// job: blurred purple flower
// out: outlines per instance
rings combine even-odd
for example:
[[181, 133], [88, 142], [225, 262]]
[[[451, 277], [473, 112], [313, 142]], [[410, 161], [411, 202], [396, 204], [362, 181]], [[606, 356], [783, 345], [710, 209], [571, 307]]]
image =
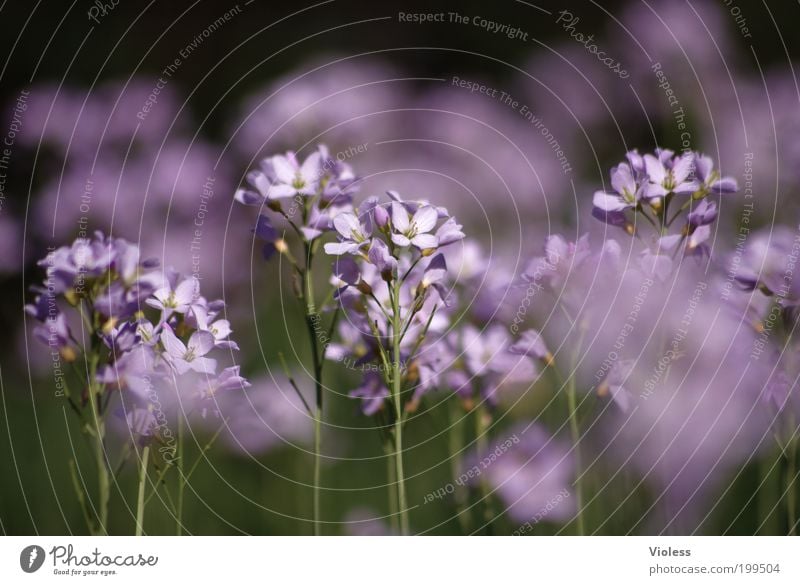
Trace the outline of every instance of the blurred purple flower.
[[190, 337], [186, 345], [176, 336], [169, 325], [165, 323], [160, 338], [166, 352], [165, 357], [170, 364], [174, 367], [178, 374], [184, 374], [191, 370], [199, 373], [214, 374], [216, 367], [216, 360], [204, 356], [214, 348], [215, 344], [214, 336], [206, 331], [195, 331]]
[[385, 401], [390, 395], [388, 388], [385, 386], [381, 377], [378, 373], [370, 371], [364, 375], [361, 385], [349, 393], [349, 397], [361, 399], [361, 409], [364, 414], [368, 416], [374, 415], [382, 408]]

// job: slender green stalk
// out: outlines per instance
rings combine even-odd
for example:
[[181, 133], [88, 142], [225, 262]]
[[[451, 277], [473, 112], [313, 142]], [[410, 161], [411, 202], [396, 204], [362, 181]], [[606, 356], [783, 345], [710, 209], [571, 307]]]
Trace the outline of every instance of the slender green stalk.
[[395, 411], [394, 432], [395, 454], [394, 454], [397, 483], [398, 500], [401, 534], [405, 535], [409, 534], [409, 523], [403, 464], [403, 442], [402, 435], [403, 419], [401, 389], [402, 375], [402, 369], [400, 349], [401, 335], [401, 319], [399, 303], [400, 286], [396, 285], [393, 291], [392, 298], [392, 397]]
[[183, 504], [186, 479], [184, 475], [184, 440], [184, 422], [182, 413], [179, 412], [177, 424], [177, 455], [178, 487], [176, 509], [176, 535], [181, 537], [183, 530]]
[[[479, 405], [474, 411], [475, 421], [476, 444], [479, 458], [483, 458], [488, 453], [488, 433], [490, 418], [483, 405]], [[486, 480], [485, 476], [480, 478], [479, 484], [484, 511], [484, 522], [486, 529], [487, 535], [492, 535], [493, 531], [492, 525], [495, 515], [491, 492]]]
[[76, 460], [72, 458], [69, 463], [70, 474], [73, 487], [79, 503], [85, 522], [90, 533], [93, 532], [92, 520], [89, 512], [84, 491], [78, 479]]
[[[457, 398], [451, 396], [449, 412], [450, 416], [448, 434], [448, 445], [451, 473], [452, 478], [458, 478], [462, 472], [461, 465], [461, 457], [460, 453], [463, 447], [463, 426], [460, 421], [461, 412], [460, 411]], [[466, 491], [459, 483], [455, 487], [455, 495], [456, 511], [459, 524], [463, 535], [470, 534], [469, 517], [466, 509], [467, 497]]]
[[787, 534], [793, 536], [797, 534], [797, 516], [796, 503], [795, 482], [797, 471], [797, 439], [792, 438], [784, 451], [783, 458], [783, 462], [785, 481], [785, 505]]
[[585, 531], [583, 515], [583, 499], [581, 473], [582, 473], [582, 467], [580, 451], [580, 432], [578, 423], [575, 379], [574, 375], [570, 375], [567, 388], [567, 394], [570, 430], [574, 453], [576, 473], [575, 489], [577, 512], [577, 531], [578, 535], [584, 535]]
[[321, 400], [318, 400], [314, 420], [314, 460], [313, 483], [313, 518], [314, 536], [321, 536], [321, 527], [320, 518], [321, 512], [320, 491], [321, 459], [320, 455], [321, 445], [321, 427], [322, 407]]
[[135, 536], [142, 536], [143, 532], [143, 526], [145, 506], [145, 496], [147, 473], [150, 446], [145, 444], [142, 451], [139, 472], [136, 521], [136, 525]]
[[89, 353], [84, 353], [88, 358], [87, 384], [88, 388], [88, 401], [91, 413], [91, 431], [95, 461], [97, 469], [98, 493], [95, 507], [97, 519], [97, 525], [93, 531], [93, 535], [108, 535], [108, 505], [110, 497], [110, 488], [109, 469], [105, 454], [105, 424], [101, 413], [102, 395], [104, 386], [96, 382], [97, 369], [100, 358], [98, 344], [99, 340], [94, 331], [99, 327], [98, 319], [95, 314], [94, 324], [88, 315], [92, 313], [81, 301], [78, 306], [81, 317], [88, 329], [91, 340], [91, 348]]
[[314, 301], [313, 275], [312, 271], [313, 247], [306, 243], [306, 266], [302, 273], [303, 287], [302, 295], [305, 302], [305, 317], [312, 351], [315, 391], [314, 432], [313, 504], [313, 534], [317, 536], [321, 535], [321, 498], [320, 489], [321, 467], [321, 440], [323, 409], [322, 363], [324, 357], [321, 353], [315, 323], [317, 316], [317, 311]]
[[583, 502], [583, 483], [581, 478], [583, 471], [580, 444], [581, 439], [578, 416], [576, 383], [575, 378], [575, 372], [585, 333], [585, 329], [578, 323], [579, 335], [570, 364], [569, 377], [566, 387], [566, 393], [567, 397], [569, 426], [575, 461], [576, 478], [575, 483], [576, 504], [577, 508], [576, 529], [578, 535], [585, 535], [585, 528]]
[[393, 535], [399, 533], [397, 489], [396, 491], [397, 480], [395, 465], [393, 454], [393, 449], [391, 441], [386, 441], [385, 447], [387, 466], [387, 482], [388, 504], [390, 519], [390, 524]]
[[[104, 447], [105, 425], [100, 415], [97, 402], [102, 394], [95, 390], [95, 384], [90, 384], [90, 395], [89, 400], [94, 430], [94, 453], [98, 476], [98, 486], [97, 517], [98, 525], [96, 529], [96, 535], [107, 535], [108, 507], [110, 496], [110, 482]], [[95, 365], [91, 369], [91, 378], [94, 379]]]

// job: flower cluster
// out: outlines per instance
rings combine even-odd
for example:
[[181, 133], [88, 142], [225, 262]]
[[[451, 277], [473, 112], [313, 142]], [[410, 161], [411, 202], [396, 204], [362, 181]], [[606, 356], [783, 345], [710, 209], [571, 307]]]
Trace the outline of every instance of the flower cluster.
[[[596, 191], [593, 198], [593, 216], [609, 224], [622, 228], [630, 234], [636, 233], [636, 218], [641, 218], [656, 227], [658, 249], [672, 253], [682, 249], [691, 254], [708, 254], [708, 249], [705, 243], [711, 236], [711, 227], [717, 216], [717, 204], [709, 196], [730, 194], [738, 190], [736, 179], [721, 176], [714, 166], [710, 157], [692, 151], [677, 155], [669, 149], [656, 149], [655, 153], [642, 155], [635, 150], [628, 152], [625, 161], [612, 168], [610, 177], [613, 192]], [[684, 216], [683, 224], [677, 232], [669, 230], [677, 219]], [[670, 215], [670, 208], [679, 205], [678, 209]]]
[[36, 337], [59, 353], [66, 362], [74, 362], [81, 353], [88, 367], [87, 388], [81, 396], [83, 404], [95, 402], [99, 415], [107, 408], [113, 390], [121, 390], [125, 415], [134, 434], [163, 441], [156, 418], [164, 413], [154, 413], [153, 404], [174, 396], [179, 388], [186, 400], [197, 400], [203, 414], [217, 392], [248, 385], [240, 375], [238, 365], [218, 370], [217, 361], [208, 355], [216, 348], [238, 349], [230, 338], [231, 328], [228, 321], [219, 317], [224, 305], [222, 301], [208, 301], [201, 295], [197, 279], [158, 269], [156, 261], [140, 259], [139, 247], [122, 239], [107, 237], [98, 232], [90, 239], [78, 239], [71, 245], [52, 250], [39, 264], [47, 269], [44, 286], [34, 286], [35, 300], [25, 310], [41, 324], [34, 329]]
[[[328, 149], [321, 145], [301, 162], [294, 152], [268, 157], [261, 161], [259, 168], [250, 171], [246, 177], [248, 186], [236, 190], [235, 200], [243, 204], [270, 210], [285, 220], [299, 235], [304, 242], [312, 242], [324, 233], [333, 231], [335, 218], [340, 214], [352, 210], [352, 199], [358, 188], [358, 179], [349, 164], [330, 156]], [[265, 242], [263, 252], [267, 259], [277, 250], [285, 246], [273, 219], [262, 211], [253, 230], [257, 237]]]
[[403, 385], [413, 387], [413, 397], [404, 407], [409, 410], [413, 409], [422, 395], [438, 383], [439, 364], [445, 359], [438, 344], [430, 343], [429, 332], [442, 333], [449, 325], [445, 312], [456, 296], [448, 286], [447, 263], [441, 249], [464, 238], [461, 227], [446, 209], [421, 201], [404, 201], [397, 192], [390, 191], [389, 202], [381, 203], [377, 197], [368, 198], [354, 211], [340, 214], [333, 220], [339, 241], [325, 244], [325, 252], [338, 257], [333, 265], [334, 282], [338, 289], [335, 296], [345, 316], [337, 328], [342, 343], [329, 344], [325, 357], [338, 361], [347, 360], [358, 366], [372, 364], [361, 385], [350, 394], [362, 400], [364, 413], [376, 414], [390, 394], [388, 387], [392, 377], [391, 343], [396, 341], [399, 354], [394, 358], [402, 365]]

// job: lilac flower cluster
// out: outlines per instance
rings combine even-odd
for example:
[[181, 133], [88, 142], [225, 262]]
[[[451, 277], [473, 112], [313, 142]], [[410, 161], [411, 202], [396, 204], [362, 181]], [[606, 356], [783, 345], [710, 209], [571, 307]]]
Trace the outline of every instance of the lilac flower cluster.
[[[705, 242], [711, 237], [711, 227], [717, 216], [717, 204], [709, 197], [734, 193], [739, 188], [735, 179], [721, 176], [710, 157], [692, 152], [677, 155], [669, 149], [656, 149], [655, 153], [642, 155], [635, 150], [627, 153], [626, 160], [611, 169], [611, 185], [613, 192], [596, 191], [593, 198], [593, 215], [608, 224], [622, 228], [630, 234], [637, 232], [637, 218], [648, 222], [657, 230], [657, 250], [675, 254], [681, 249], [690, 254], [708, 254], [709, 250]], [[669, 230], [681, 216], [684, 222], [677, 232]], [[677, 204], [679, 209], [669, 213]]]
[[[44, 286], [34, 286], [35, 300], [25, 310], [41, 324], [34, 329], [36, 337], [61, 354], [65, 361], [73, 362], [81, 356], [89, 366], [88, 390], [82, 396], [83, 403], [96, 400], [101, 414], [108, 404], [113, 390], [122, 391], [124, 409], [134, 434], [163, 441], [152, 405], [154, 395], [174, 396], [180, 386], [186, 400], [198, 400], [197, 407], [204, 413], [212, 404], [216, 392], [247, 386], [247, 381], [239, 375], [239, 366], [227, 367], [218, 372], [217, 361], [208, 355], [216, 348], [239, 349], [230, 338], [230, 323], [219, 316], [225, 304], [221, 301], [207, 301], [200, 293], [198, 280], [193, 277], [184, 277], [173, 271], [160, 271], [153, 260], [142, 260], [137, 246], [119, 238], [108, 237], [98, 232], [90, 239], [78, 239], [71, 245], [55, 249], [39, 264], [47, 269]], [[154, 309], [154, 319], [146, 314]]]
[[326, 147], [320, 146], [301, 162], [294, 152], [269, 157], [260, 162], [260, 166], [247, 174], [247, 186], [237, 190], [235, 200], [245, 205], [256, 206], [262, 209], [253, 232], [264, 242], [263, 254], [267, 260], [278, 249], [285, 249], [285, 243], [275, 226], [275, 222], [263, 211], [270, 210], [285, 220], [297, 233], [302, 241], [310, 243], [323, 234], [334, 230], [334, 220], [338, 215], [352, 210], [352, 197], [358, 188], [358, 180], [348, 164], [331, 157]]
[[428, 333], [441, 334], [450, 324], [445, 314], [455, 295], [449, 286], [447, 264], [441, 249], [464, 238], [461, 227], [445, 208], [436, 207], [425, 201], [404, 201], [397, 192], [389, 191], [389, 202], [381, 203], [377, 197], [368, 198], [354, 211], [341, 214], [333, 221], [339, 241], [325, 245], [325, 252], [338, 257], [333, 266], [334, 279], [338, 289], [335, 296], [345, 316], [337, 330], [343, 343], [329, 344], [326, 358], [338, 361], [348, 360], [357, 365], [376, 364], [351, 395], [361, 399], [364, 412], [370, 415], [377, 413], [391, 394], [388, 387], [392, 379], [391, 342], [396, 341], [399, 354], [395, 357], [403, 367], [403, 386], [414, 393], [404, 408], [413, 410], [424, 393], [436, 386], [440, 364], [445, 358]]

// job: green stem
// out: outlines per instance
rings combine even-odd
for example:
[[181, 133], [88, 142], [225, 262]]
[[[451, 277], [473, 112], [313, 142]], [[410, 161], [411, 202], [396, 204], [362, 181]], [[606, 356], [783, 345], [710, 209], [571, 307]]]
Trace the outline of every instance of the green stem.
[[[475, 421], [476, 445], [479, 459], [481, 459], [488, 453], [488, 431], [490, 424], [490, 417], [484, 406], [480, 405], [474, 411]], [[484, 522], [486, 529], [487, 535], [492, 535], [493, 531], [492, 523], [495, 516], [491, 492], [485, 477], [480, 477], [479, 484], [484, 510]]]
[[[451, 404], [449, 409], [450, 417], [448, 433], [448, 445], [452, 478], [458, 478], [462, 472], [461, 465], [461, 451], [463, 447], [463, 426], [460, 420], [462, 412], [459, 406], [459, 399], [455, 396], [450, 399]], [[466, 510], [467, 498], [467, 494], [462, 485], [456, 484], [454, 493], [458, 521], [463, 535], [470, 535], [469, 518]]]
[[136, 525], [135, 536], [142, 536], [143, 532], [143, 526], [145, 506], [145, 496], [147, 473], [147, 469], [150, 449], [149, 445], [145, 445], [142, 451], [139, 472], [138, 493], [137, 502]]
[[84, 491], [78, 479], [76, 460], [72, 458], [69, 463], [70, 474], [73, 487], [75, 491], [85, 522], [90, 533], [93, 532], [92, 520], [88, 508]]
[[186, 479], [184, 475], [184, 451], [183, 447], [184, 431], [184, 422], [182, 413], [179, 412], [177, 424], [177, 454], [178, 488], [176, 510], [176, 535], [181, 537], [183, 529], [183, 524], [182, 519], [184, 494]]
[[314, 320], [316, 316], [316, 308], [314, 302], [314, 293], [312, 267], [313, 255], [313, 247], [306, 242], [306, 267], [303, 273], [303, 295], [305, 303], [307, 328], [311, 345], [314, 374], [315, 394], [314, 429], [314, 458], [313, 481], [313, 534], [317, 536], [321, 535], [321, 505], [320, 488], [321, 466], [321, 441], [323, 406], [322, 365], [323, 356], [320, 351]]
[[403, 464], [403, 443], [402, 434], [403, 418], [401, 390], [402, 372], [400, 348], [401, 334], [401, 319], [399, 303], [400, 288], [397, 284], [392, 295], [392, 396], [395, 413], [394, 427], [395, 467], [397, 482], [398, 501], [400, 520], [401, 534], [405, 535], [409, 534], [409, 524]]
[[574, 375], [570, 375], [567, 388], [567, 395], [569, 415], [570, 432], [573, 445], [576, 473], [575, 489], [577, 512], [577, 531], [578, 535], [584, 535], [585, 531], [583, 515], [583, 504], [582, 483], [581, 478], [582, 468], [580, 452], [580, 432], [578, 424], [575, 379]]
[[[321, 400], [318, 398], [314, 421], [314, 451], [313, 506], [314, 536], [321, 536], [320, 512], [321, 512], [320, 492], [321, 458], [320, 459], [321, 441], [321, 429], [322, 407]], [[320, 392], [317, 396], [321, 396]]]
[[[107, 535], [108, 505], [110, 494], [110, 485], [109, 474], [105, 456], [104, 440], [105, 434], [105, 426], [100, 416], [97, 402], [101, 394], [95, 390], [95, 384], [90, 384], [89, 401], [94, 429], [94, 450], [95, 460], [98, 472], [98, 499], [97, 508], [98, 524], [95, 535]], [[94, 379], [94, 372], [97, 364], [93, 364], [90, 370], [91, 379]]]
[[585, 328], [578, 324], [579, 331], [577, 343], [572, 356], [566, 390], [568, 406], [568, 413], [570, 432], [574, 452], [576, 476], [575, 483], [575, 489], [577, 512], [576, 530], [578, 535], [585, 535], [583, 500], [583, 487], [581, 477], [583, 471], [582, 466], [580, 444], [581, 436], [579, 427], [575, 373], [585, 333]]
[[387, 466], [387, 482], [388, 504], [392, 534], [397, 534], [399, 531], [397, 489], [396, 491], [397, 481], [394, 458], [393, 457], [393, 448], [391, 442], [387, 440], [385, 447]]
[[796, 530], [797, 524], [796, 495], [794, 489], [794, 485], [796, 472], [797, 448], [797, 439], [791, 438], [783, 455], [784, 457], [783, 462], [785, 478], [785, 502], [787, 534], [793, 536], [797, 534]]

